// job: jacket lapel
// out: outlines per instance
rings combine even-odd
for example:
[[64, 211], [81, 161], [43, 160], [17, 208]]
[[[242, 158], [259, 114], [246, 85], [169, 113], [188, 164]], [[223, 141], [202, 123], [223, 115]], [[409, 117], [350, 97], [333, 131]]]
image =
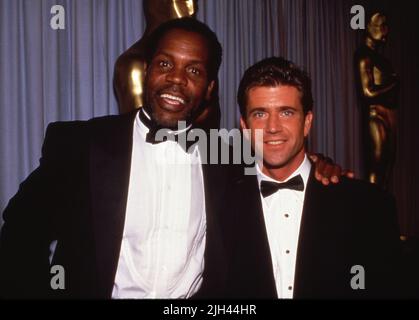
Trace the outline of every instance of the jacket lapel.
[[239, 237], [235, 249], [239, 254], [235, 267], [235, 271], [242, 274], [239, 280], [247, 283], [244, 288], [248, 288], [248, 292], [243, 288], [244, 297], [269, 298], [276, 298], [277, 296], [272, 264], [272, 261], [266, 229], [257, 178], [253, 175], [244, 177], [236, 183], [235, 188], [233, 205], [239, 206], [235, 211], [237, 215], [234, 221], [237, 225], [232, 227], [238, 231]]
[[335, 228], [330, 228], [339, 224], [333, 221], [339, 220], [339, 212], [333, 209], [335, 199], [328, 193], [333, 186], [324, 186], [314, 178], [314, 165], [312, 167], [306, 190], [300, 229], [297, 253], [294, 286], [294, 298], [320, 298], [327, 294], [327, 287], [326, 282], [333, 267], [329, 262], [339, 260], [339, 234], [342, 230]]
[[306, 274], [309, 269], [305, 265], [308, 261], [312, 261], [313, 257], [313, 245], [315, 245], [311, 242], [316, 240], [312, 233], [313, 227], [311, 224], [316, 222], [315, 221], [313, 212], [317, 209], [314, 208], [316, 195], [317, 186], [313, 181], [313, 165], [312, 167], [305, 191], [305, 196], [298, 240], [298, 244], [294, 282], [294, 298], [299, 298], [304, 297], [307, 290], [306, 283]]
[[221, 286], [226, 282], [226, 256], [224, 244], [221, 237], [221, 231], [220, 220], [218, 214], [224, 193], [225, 182], [224, 184], [225, 175], [223, 175], [225, 168], [221, 165], [202, 164], [205, 200], [206, 222], [206, 235], [205, 258], [205, 265], [203, 279], [203, 283], [199, 292], [195, 297], [198, 298], [210, 298], [219, 297], [222, 291]]
[[110, 298], [112, 291], [119, 256], [124, 224], [130, 172], [132, 144], [133, 123], [136, 112], [106, 120], [100, 120], [92, 124], [90, 147], [90, 178], [91, 208], [95, 240], [96, 258], [99, 282], [98, 294], [100, 298]]

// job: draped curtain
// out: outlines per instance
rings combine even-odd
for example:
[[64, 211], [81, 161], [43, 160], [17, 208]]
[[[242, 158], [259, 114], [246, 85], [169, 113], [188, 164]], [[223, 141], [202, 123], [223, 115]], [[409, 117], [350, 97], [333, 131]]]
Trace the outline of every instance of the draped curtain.
[[[118, 56], [142, 36], [145, 26], [141, 0], [0, 0], [0, 210], [4, 210], [8, 200], [17, 190], [19, 184], [38, 164], [45, 128], [51, 121], [84, 120], [92, 117], [119, 113], [112, 86], [113, 66]], [[363, 33], [350, 27], [350, 8], [356, 4], [363, 4], [368, 9], [371, 2], [348, 0], [333, 1], [327, 0], [198, 0], [198, 19], [207, 23], [217, 34], [224, 50], [223, 61], [219, 75], [222, 116], [221, 126], [230, 129], [238, 126], [239, 113], [236, 103], [236, 92], [240, 78], [246, 68], [262, 58], [274, 55], [282, 55], [306, 69], [313, 79], [313, 87], [315, 120], [309, 141], [309, 149], [330, 156], [345, 168], [354, 169], [358, 176], [362, 174], [360, 124], [354, 81], [352, 59]], [[418, 170], [415, 165], [418, 161], [418, 129], [414, 122], [418, 113], [414, 94], [418, 84], [417, 33], [413, 27], [415, 7], [407, 2], [402, 6], [396, 0], [376, 2], [387, 7], [393, 17], [394, 30], [389, 42], [388, 54], [400, 75], [402, 82], [399, 142], [394, 181], [392, 187], [398, 201], [400, 226], [404, 234], [419, 235], [418, 209]], [[54, 30], [50, 27], [51, 7], [58, 4], [65, 8], [65, 30]]]

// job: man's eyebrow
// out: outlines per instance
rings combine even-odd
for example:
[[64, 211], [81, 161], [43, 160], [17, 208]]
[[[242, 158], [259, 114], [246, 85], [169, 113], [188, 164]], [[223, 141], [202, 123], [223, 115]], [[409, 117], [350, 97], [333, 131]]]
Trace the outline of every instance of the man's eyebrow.
[[283, 105], [285, 106], [277, 106], [273, 108], [270, 108], [262, 106], [258, 106], [253, 108], [250, 112], [259, 111], [266, 111], [268, 109], [281, 110], [279, 111], [288, 110], [298, 110], [298, 108], [291, 106]]
[[[160, 56], [164, 56], [171, 59], [175, 59], [175, 56], [169, 52], [165, 51], [159, 51], [158, 53], [157, 51], [153, 58], [159, 57]], [[199, 64], [206, 65], [207, 63], [208, 62], [204, 60], [194, 59], [189, 61], [188, 64]]]
[[153, 57], [153, 58], [161, 56], [165, 56], [171, 58], [173, 58], [171, 57], [173, 56], [168, 53], [161, 51], [157, 52], [156, 52]]
[[250, 110], [249, 114], [250, 113], [261, 111], [266, 111], [267, 108], [262, 106], [257, 106], [259, 107], [256, 107], [251, 110]]
[[283, 105], [285, 106], [279, 106], [275, 109], [278, 109], [282, 111], [285, 110], [298, 110], [298, 108], [291, 106]]

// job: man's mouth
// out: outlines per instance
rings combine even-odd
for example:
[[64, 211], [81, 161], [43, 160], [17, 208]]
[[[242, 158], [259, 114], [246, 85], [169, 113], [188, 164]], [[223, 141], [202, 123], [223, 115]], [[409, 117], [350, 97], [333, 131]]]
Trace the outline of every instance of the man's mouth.
[[285, 140], [272, 140], [268, 141], [265, 141], [265, 144], [272, 145], [281, 145], [285, 143], [287, 141]]
[[164, 94], [160, 94], [160, 98], [164, 100], [169, 104], [178, 106], [179, 105], [184, 105], [186, 102], [184, 98], [170, 94], [166, 93], [162, 93]]

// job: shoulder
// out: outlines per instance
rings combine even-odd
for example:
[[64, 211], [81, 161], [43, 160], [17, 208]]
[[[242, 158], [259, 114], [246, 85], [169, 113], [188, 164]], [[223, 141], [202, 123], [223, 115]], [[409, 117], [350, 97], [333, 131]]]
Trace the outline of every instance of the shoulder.
[[376, 198], [387, 198], [392, 197], [390, 193], [384, 190], [377, 185], [364, 180], [358, 179], [353, 179], [345, 177], [341, 177], [341, 179], [339, 183], [324, 187], [327, 189], [329, 188], [336, 192], [340, 192], [348, 195], [348, 197], [353, 197], [357, 196], [362, 198], [366, 197], [375, 199]]
[[112, 121], [120, 116], [111, 115], [111, 116], [96, 117], [88, 120], [70, 121], [58, 121], [49, 123], [46, 130], [46, 135], [60, 135], [73, 134], [84, 130], [90, 126], [91, 127], [100, 124], [107, 123]]
[[318, 181], [312, 181], [312, 191], [306, 190], [311, 193], [310, 199], [317, 203], [321, 203], [324, 210], [328, 210], [332, 212], [339, 211], [340, 215], [350, 217], [353, 219], [360, 219], [360, 221], [374, 223], [374, 221], [381, 221], [386, 217], [393, 221], [397, 214], [396, 211], [395, 198], [388, 192], [383, 190], [378, 186], [365, 181], [343, 177], [339, 183], [334, 185], [324, 186]]
[[86, 145], [92, 136], [100, 136], [113, 133], [111, 132], [120, 131], [120, 127], [131, 129], [126, 125], [130, 122], [133, 123], [136, 112], [123, 115], [115, 115], [96, 117], [89, 120], [79, 121], [59, 121], [50, 123], [47, 127], [45, 135], [44, 142], [42, 149], [43, 154], [51, 150], [68, 150], [79, 149]]
[[390, 193], [382, 189], [376, 185], [363, 180], [357, 179], [350, 179], [342, 176], [341, 182], [334, 186], [337, 192], [343, 193], [352, 198], [356, 197], [360, 199], [365, 199], [365, 198], [373, 200], [384, 199], [389, 200], [393, 197]]
[[50, 123], [47, 127], [45, 136], [46, 138], [55, 137], [59, 137], [63, 138], [68, 137], [73, 139], [78, 137], [78, 136], [87, 134], [92, 131], [99, 130], [106, 128], [109, 128], [113, 126], [125, 125], [126, 122], [133, 121], [136, 113], [136, 111], [128, 114], [120, 115], [111, 115], [93, 118], [88, 120], [78, 121], [59, 121]]

